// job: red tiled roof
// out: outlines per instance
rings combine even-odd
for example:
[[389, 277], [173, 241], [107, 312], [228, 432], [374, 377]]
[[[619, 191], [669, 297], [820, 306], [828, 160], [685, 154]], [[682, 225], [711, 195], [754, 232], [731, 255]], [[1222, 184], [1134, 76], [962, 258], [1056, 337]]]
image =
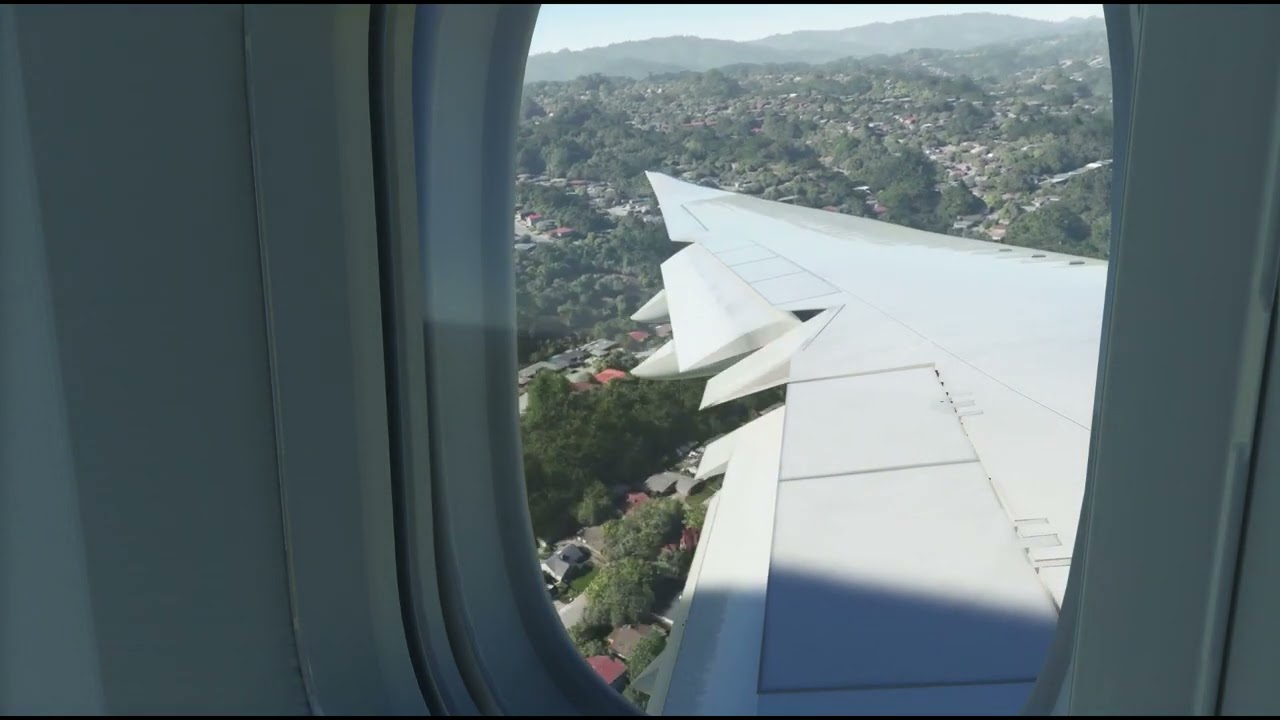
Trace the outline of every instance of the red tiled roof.
[[528, 215], [527, 219], [536, 221], [544, 217], [539, 213], [535, 212]]
[[621, 662], [613, 658], [605, 656], [593, 656], [587, 658], [587, 662], [596, 673], [607, 683], [611, 684], [617, 681], [626, 671], [626, 666]]
[[649, 334], [645, 331], [642, 330], [632, 331], [633, 332], [628, 333], [629, 337], [638, 342], [643, 341], [649, 337]]
[[627, 494], [626, 499], [626, 503], [629, 509], [636, 507], [652, 499], [646, 494], [642, 492], [632, 492]]
[[615, 380], [626, 377], [626, 372], [619, 370], [610, 368], [602, 371], [594, 376], [597, 381], [602, 384], [607, 384]]

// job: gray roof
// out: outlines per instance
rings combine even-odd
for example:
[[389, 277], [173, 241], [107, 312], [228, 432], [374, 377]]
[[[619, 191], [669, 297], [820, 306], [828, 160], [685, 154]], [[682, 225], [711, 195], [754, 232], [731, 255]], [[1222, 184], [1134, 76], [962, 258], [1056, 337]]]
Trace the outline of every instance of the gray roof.
[[518, 375], [523, 378], [529, 378], [544, 370], [556, 370], [556, 367], [546, 362], [538, 362], [519, 370]]
[[665, 493], [678, 484], [685, 476], [681, 474], [673, 472], [662, 472], [649, 477], [645, 482], [645, 486], [649, 491], [657, 493]]
[[587, 352], [594, 356], [599, 356], [607, 353], [607, 351], [619, 344], [616, 341], [604, 339], [600, 339], [587, 344], [585, 348]]
[[557, 354], [550, 359], [554, 360], [561, 359], [567, 362], [571, 365], [583, 362], [589, 353], [579, 349], [574, 349]]
[[701, 479], [697, 479], [691, 476], [685, 475], [681, 475], [679, 480], [676, 484], [676, 492], [683, 496], [690, 494], [697, 486], [704, 482], [705, 478]]
[[573, 566], [572, 564], [563, 559], [558, 552], [546, 559], [543, 564], [550, 574], [557, 578], [562, 578]]
[[588, 559], [588, 552], [582, 547], [571, 544], [563, 547], [546, 559], [543, 564], [552, 575], [562, 579], [570, 569], [580, 565]]
[[570, 544], [565, 546], [557, 553], [562, 559], [571, 564], [579, 564], [586, 561], [589, 556], [585, 549], [577, 545]]

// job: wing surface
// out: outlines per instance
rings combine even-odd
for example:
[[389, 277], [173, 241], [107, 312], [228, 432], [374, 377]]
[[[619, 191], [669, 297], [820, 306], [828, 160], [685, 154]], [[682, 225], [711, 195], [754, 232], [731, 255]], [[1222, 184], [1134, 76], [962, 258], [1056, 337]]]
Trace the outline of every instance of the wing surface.
[[639, 320], [672, 322], [672, 341], [634, 374], [654, 378], [708, 375], [703, 407], [785, 384], [786, 406], [722, 438], [706, 451], [699, 475], [726, 473], [686, 587], [683, 612], [656, 677], [652, 707], [671, 713], [814, 712], [825, 706], [852, 712], [1017, 712], [1040, 669], [1063, 597], [1083, 492], [1106, 275], [1106, 262], [924, 232], [876, 221], [713, 190], [648, 173], [672, 241], [690, 243], [662, 265], [664, 291]]

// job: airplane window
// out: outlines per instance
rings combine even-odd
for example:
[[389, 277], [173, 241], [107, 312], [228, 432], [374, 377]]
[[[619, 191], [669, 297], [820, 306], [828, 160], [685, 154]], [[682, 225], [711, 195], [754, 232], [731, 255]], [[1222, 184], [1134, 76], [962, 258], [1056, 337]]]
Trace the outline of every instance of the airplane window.
[[528, 503], [546, 591], [575, 647], [600, 678], [649, 713], [1019, 711], [1040, 671], [1064, 596], [1085, 480], [1111, 228], [1113, 125], [1108, 39], [1100, 5], [1004, 6], [998, 14], [955, 6], [781, 5], [741, 6], [543, 5], [527, 63], [517, 139], [513, 228], [519, 364], [517, 382]]

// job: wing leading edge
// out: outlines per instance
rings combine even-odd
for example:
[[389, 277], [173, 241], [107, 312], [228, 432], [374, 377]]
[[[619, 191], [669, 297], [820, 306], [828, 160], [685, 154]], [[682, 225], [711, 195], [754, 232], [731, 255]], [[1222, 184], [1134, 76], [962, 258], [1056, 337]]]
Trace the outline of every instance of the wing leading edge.
[[[786, 410], [762, 417], [709, 447], [698, 475], [726, 474], [686, 588], [683, 612], [657, 675], [650, 707], [668, 714], [738, 712], [1018, 712], [1040, 669], [1064, 592], [1083, 489], [1106, 274], [1105, 262], [947, 236], [700, 187], [649, 172], [671, 239], [691, 243], [663, 264], [664, 291], [655, 303], [672, 323], [671, 344], [634, 370], [641, 378], [683, 377], [718, 370], [705, 386], [704, 408], [780, 384], [787, 386]], [[802, 322], [792, 311], [822, 311]]]

